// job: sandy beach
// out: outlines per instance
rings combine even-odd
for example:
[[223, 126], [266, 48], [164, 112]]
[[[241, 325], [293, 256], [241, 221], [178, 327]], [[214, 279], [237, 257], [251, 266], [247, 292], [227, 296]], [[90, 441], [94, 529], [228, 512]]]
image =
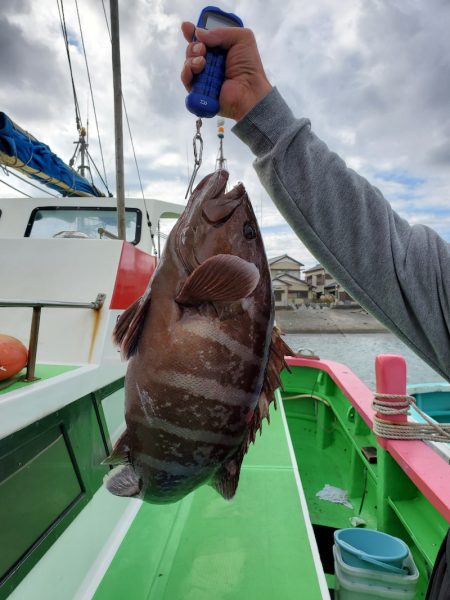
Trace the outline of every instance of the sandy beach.
[[388, 331], [383, 325], [361, 308], [356, 306], [341, 308], [332, 308], [326, 307], [322, 308], [304, 307], [296, 310], [276, 309], [276, 323], [283, 333], [380, 333]]

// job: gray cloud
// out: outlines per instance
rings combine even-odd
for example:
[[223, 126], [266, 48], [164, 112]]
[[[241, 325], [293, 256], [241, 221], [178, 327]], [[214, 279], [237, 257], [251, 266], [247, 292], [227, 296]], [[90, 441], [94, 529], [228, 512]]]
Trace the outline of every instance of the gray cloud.
[[[446, 31], [450, 20], [450, 5], [446, 0], [374, 2], [359, 0], [323, 0], [301, 5], [295, 0], [286, 0], [281, 11], [279, 1], [259, 2], [240, 0], [228, 4], [254, 30], [268, 76], [273, 84], [277, 85], [298, 117], [311, 117], [313, 130], [350, 164], [378, 186], [404, 218], [438, 227], [450, 240], [450, 177], [448, 166], [450, 158], [450, 114], [448, 110], [450, 95], [450, 39]], [[205, 3], [195, 0], [187, 4], [182, 0], [134, 0], [120, 4], [122, 71], [123, 87], [145, 191], [163, 199], [182, 202], [189, 169], [192, 163], [192, 141], [195, 119], [184, 107], [185, 92], [179, 80], [186, 45], [178, 28], [182, 20], [195, 20]], [[76, 134], [68, 69], [55, 0], [17, 1], [5, 4], [0, 19], [0, 54], [8, 59], [0, 61], [0, 107], [65, 158], [71, 155]], [[79, 2], [110, 184], [114, 188], [114, 148], [112, 118], [111, 52], [101, 3]], [[231, 123], [227, 123], [225, 146], [232, 182], [243, 180], [265, 226], [284, 222], [266, 195], [250, 166], [254, 157], [230, 132]], [[76, 84], [84, 121], [89, 113], [91, 151], [99, 167], [100, 161], [87, 82], [79, 41], [71, 49]], [[288, 239], [293, 255], [309, 265], [314, 260], [292, 234], [267, 230], [268, 253], [275, 256]], [[198, 178], [214, 168], [217, 146], [215, 119], [204, 121], [204, 164]], [[140, 195], [132, 151], [125, 131], [126, 191]], [[393, 172], [424, 181], [414, 191], [403, 182], [378, 178], [377, 174]], [[66, 19], [74, 40], [80, 40], [74, 6], [66, 4]], [[0, 194], [10, 194], [1, 187]]]

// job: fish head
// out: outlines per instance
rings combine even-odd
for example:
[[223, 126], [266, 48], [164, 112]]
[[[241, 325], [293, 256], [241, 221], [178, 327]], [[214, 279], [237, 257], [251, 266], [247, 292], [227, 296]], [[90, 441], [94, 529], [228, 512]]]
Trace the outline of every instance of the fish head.
[[195, 189], [183, 214], [179, 221], [175, 235], [175, 250], [189, 273], [209, 258], [221, 254], [235, 255], [254, 264], [261, 271], [266, 264], [266, 258], [262, 238], [255, 215], [244, 185], [240, 183], [230, 191], [225, 192], [229, 176], [226, 170], [218, 170], [204, 178]]

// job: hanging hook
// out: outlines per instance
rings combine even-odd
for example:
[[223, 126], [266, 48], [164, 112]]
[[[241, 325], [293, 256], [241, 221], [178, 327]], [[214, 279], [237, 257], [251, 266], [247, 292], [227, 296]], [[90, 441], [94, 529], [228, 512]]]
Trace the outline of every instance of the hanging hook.
[[198, 118], [196, 122], [196, 132], [193, 138], [194, 164], [194, 168], [189, 183], [185, 197], [185, 200], [192, 192], [192, 190], [195, 179], [202, 162], [203, 142], [200, 130], [202, 126], [202, 119]]

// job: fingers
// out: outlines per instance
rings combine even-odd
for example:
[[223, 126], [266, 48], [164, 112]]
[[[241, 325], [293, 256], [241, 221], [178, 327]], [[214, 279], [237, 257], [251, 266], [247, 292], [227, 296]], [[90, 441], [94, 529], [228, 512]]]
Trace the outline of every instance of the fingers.
[[204, 69], [205, 63], [204, 55], [206, 54], [206, 47], [202, 42], [196, 41], [192, 41], [195, 30], [195, 26], [189, 22], [183, 22], [181, 28], [184, 36], [187, 41], [190, 42], [186, 50], [186, 59], [181, 74], [181, 79], [183, 84], [188, 91], [190, 91], [193, 76], [199, 73]]
[[202, 56], [197, 56], [192, 58], [188, 58], [185, 62], [181, 74], [181, 80], [187, 91], [190, 91], [192, 86], [192, 80], [193, 76], [199, 73], [204, 69], [206, 62], [205, 58]]
[[187, 42], [192, 42], [193, 37], [195, 29], [195, 25], [193, 23], [189, 22], [183, 22], [181, 26], [182, 31], [185, 38]]
[[231, 27], [227, 28], [218, 28], [211, 30], [207, 30], [199, 28], [195, 28], [195, 37], [209, 47], [214, 47], [219, 46], [227, 50], [231, 48], [234, 45], [240, 43], [255, 43], [253, 32], [249, 29], [238, 27]]

